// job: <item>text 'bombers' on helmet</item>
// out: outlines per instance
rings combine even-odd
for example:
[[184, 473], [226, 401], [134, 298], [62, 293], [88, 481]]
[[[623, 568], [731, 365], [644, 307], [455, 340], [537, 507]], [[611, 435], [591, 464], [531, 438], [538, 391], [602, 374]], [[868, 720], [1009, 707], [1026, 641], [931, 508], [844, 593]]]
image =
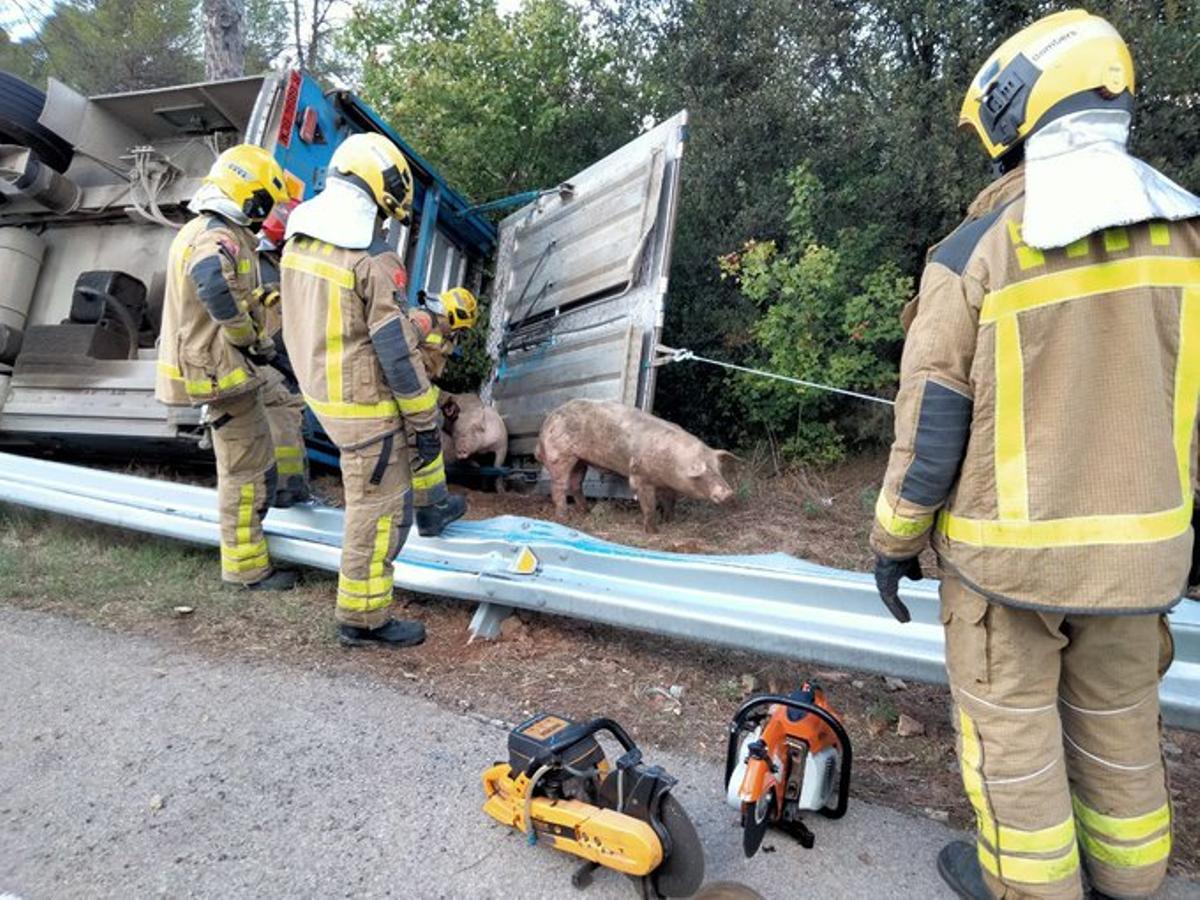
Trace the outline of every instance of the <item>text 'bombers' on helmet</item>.
[[357, 184], [369, 193], [385, 214], [403, 223], [407, 222], [413, 199], [413, 179], [407, 159], [394, 143], [380, 133], [354, 134], [340, 144], [331, 157], [329, 169], [332, 176], [343, 178]]
[[250, 144], [241, 144], [223, 151], [214, 162], [203, 182], [218, 189], [252, 222], [260, 222], [270, 213], [275, 204], [289, 197], [282, 168], [272, 155], [261, 147]]
[[1133, 62], [1127, 45], [1110, 22], [1078, 8], [1046, 16], [1011, 37], [989, 56], [969, 87], [961, 109], [959, 127], [974, 129], [992, 159], [999, 159], [1045, 124], [1069, 113], [1095, 108], [1132, 110], [1135, 81]]

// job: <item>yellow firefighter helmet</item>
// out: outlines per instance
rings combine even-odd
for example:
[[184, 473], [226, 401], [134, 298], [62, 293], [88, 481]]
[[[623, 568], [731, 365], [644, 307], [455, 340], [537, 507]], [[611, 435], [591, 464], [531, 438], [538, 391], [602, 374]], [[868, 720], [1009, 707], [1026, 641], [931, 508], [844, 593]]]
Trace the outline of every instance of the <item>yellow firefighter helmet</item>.
[[231, 201], [253, 222], [260, 222], [265, 219], [277, 202], [289, 199], [283, 169], [269, 152], [256, 145], [242, 144], [230, 148], [221, 153], [214, 162], [204, 182], [214, 186]]
[[357, 183], [371, 194], [380, 208], [389, 216], [403, 223], [407, 222], [413, 198], [413, 180], [407, 159], [397, 146], [383, 135], [375, 133], [354, 134], [340, 144], [333, 154], [329, 164], [331, 173]]
[[1115, 28], [1104, 19], [1077, 8], [1044, 17], [1005, 41], [986, 61], [970, 85], [960, 112], [959, 127], [974, 129], [992, 159], [1000, 159], [1040, 127], [1064, 115], [1086, 109], [1103, 108], [1132, 110], [1135, 76], [1130, 50]]
[[455, 287], [444, 292], [430, 305], [433, 310], [441, 315], [445, 315], [449, 322], [452, 331], [470, 329], [476, 323], [478, 306], [476, 298], [468, 289], [461, 287]]

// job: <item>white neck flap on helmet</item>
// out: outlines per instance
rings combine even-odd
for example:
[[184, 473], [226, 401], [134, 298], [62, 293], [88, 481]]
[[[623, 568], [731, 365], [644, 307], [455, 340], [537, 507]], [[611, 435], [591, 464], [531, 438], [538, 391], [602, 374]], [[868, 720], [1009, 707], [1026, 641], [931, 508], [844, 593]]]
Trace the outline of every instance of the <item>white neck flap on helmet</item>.
[[1155, 220], [1175, 221], [1200, 216], [1200, 200], [1142, 160], [1128, 154], [1127, 145], [1131, 119], [1129, 112], [1117, 110], [1087, 110], [1065, 116], [1044, 126], [1028, 139], [1025, 154], [1026, 176], [1023, 240], [1034, 249], [1060, 248], [1102, 229]]
[[372, 196], [354, 184], [339, 178], [329, 178], [324, 189], [318, 196], [299, 205], [290, 214], [287, 224], [286, 238], [301, 234], [347, 249], [365, 249], [371, 245], [380, 215], [380, 211]]
[[203, 184], [188, 204], [188, 208], [194, 213], [211, 212], [237, 224], [245, 226], [250, 226], [250, 219], [233, 200], [226, 196], [219, 188], [211, 184]]

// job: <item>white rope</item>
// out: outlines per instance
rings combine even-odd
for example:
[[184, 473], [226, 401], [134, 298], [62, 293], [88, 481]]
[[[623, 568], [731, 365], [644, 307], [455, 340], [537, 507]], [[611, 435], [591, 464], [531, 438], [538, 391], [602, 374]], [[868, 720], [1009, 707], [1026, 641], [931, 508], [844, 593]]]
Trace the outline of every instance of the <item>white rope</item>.
[[783, 381], [805, 387], [829, 392], [858, 399], [894, 407], [895, 401], [824, 384], [801, 379], [700, 356], [687, 349], [670, 350], [670, 355], [666, 362], [697, 361], [766, 378]]

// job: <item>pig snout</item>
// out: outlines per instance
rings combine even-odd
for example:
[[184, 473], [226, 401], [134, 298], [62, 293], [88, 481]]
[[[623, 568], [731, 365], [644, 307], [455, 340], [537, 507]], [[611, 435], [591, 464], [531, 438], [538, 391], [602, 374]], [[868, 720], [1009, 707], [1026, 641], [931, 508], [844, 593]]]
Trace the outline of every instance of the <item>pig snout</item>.
[[713, 503], [720, 504], [724, 504], [733, 498], [734, 492], [730, 486], [723, 482], [713, 485], [710, 491], [709, 498]]

